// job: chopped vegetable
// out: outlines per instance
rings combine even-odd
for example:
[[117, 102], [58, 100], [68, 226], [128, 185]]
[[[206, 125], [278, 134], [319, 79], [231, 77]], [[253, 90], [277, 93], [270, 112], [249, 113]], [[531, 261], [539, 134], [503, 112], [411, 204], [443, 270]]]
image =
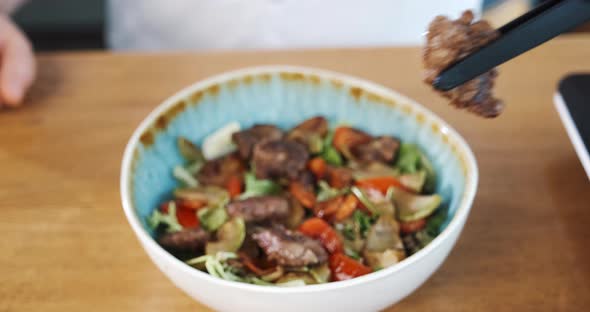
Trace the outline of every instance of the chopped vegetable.
[[310, 190], [306, 189], [306, 187], [301, 183], [297, 181], [292, 181], [289, 185], [289, 191], [304, 207], [309, 208], [313, 208], [316, 202], [316, 198], [314, 193]]
[[378, 162], [373, 162], [369, 164], [361, 167], [357, 166], [352, 167], [353, 171], [352, 173], [355, 180], [362, 180], [374, 178], [384, 177], [388, 177], [399, 178], [400, 174], [399, 169], [391, 167], [388, 165]]
[[177, 138], [178, 149], [184, 160], [171, 171], [178, 184], [171, 199], [164, 202], [146, 220], [155, 234], [157, 243], [181, 260], [192, 254], [198, 256], [185, 262], [194, 268], [225, 280], [266, 286], [289, 287], [324, 283], [354, 278], [395, 264], [429, 244], [440, 232], [447, 219], [448, 206], [439, 207], [443, 198], [434, 192], [436, 183], [432, 164], [415, 144], [403, 143], [389, 134], [374, 136], [349, 126], [340, 126], [331, 132], [326, 117], [317, 116], [308, 119], [291, 129], [283, 129], [271, 124], [258, 124], [238, 132], [240, 124], [233, 122], [210, 134], [200, 148], [184, 137]]
[[179, 188], [174, 191], [174, 196], [179, 199], [185, 200], [198, 201], [203, 202], [209, 205], [216, 205], [227, 200], [228, 196], [229, 196], [227, 191], [219, 187], [215, 186], [201, 186], [203, 187], [191, 188]]
[[362, 256], [354, 249], [349, 246], [345, 245], [344, 248], [344, 253], [348, 256], [355, 260], [362, 260]]
[[307, 285], [306, 281], [301, 279], [295, 279], [284, 282], [278, 282], [274, 285], [281, 287], [298, 287]]
[[397, 188], [394, 191], [394, 200], [398, 208], [399, 219], [403, 222], [413, 221], [427, 217], [433, 213], [440, 204], [442, 200], [441, 196], [436, 194], [432, 195], [416, 195]]
[[195, 187], [199, 186], [199, 183], [197, 179], [189, 172], [183, 167], [181, 166], [175, 166], [173, 170], [173, 174], [176, 179], [181, 182], [185, 185], [189, 187]]
[[333, 188], [326, 182], [322, 180], [321, 179], [318, 183], [319, 191], [318, 190], [317, 201], [320, 202], [325, 201], [345, 194], [349, 192], [350, 191], [348, 188], [344, 188], [340, 189]]
[[357, 207], [359, 203], [359, 202], [356, 196], [352, 194], [348, 194], [345, 198], [342, 204], [339, 209], [335, 214], [334, 216], [334, 220], [339, 221], [341, 221], [346, 219], [351, 216]]
[[298, 200], [289, 195], [289, 199], [290, 207], [289, 214], [283, 223], [287, 228], [292, 229], [296, 229], [302, 222], [305, 217], [305, 208], [300, 204]]
[[330, 269], [332, 273], [332, 279], [335, 281], [341, 281], [346, 280], [368, 274], [372, 272], [370, 268], [351, 258], [341, 253], [335, 253], [330, 256], [329, 263]]
[[366, 208], [373, 214], [378, 214], [378, 210], [375, 204], [369, 199], [367, 195], [364, 191], [357, 187], [353, 187], [352, 186], [351, 191], [359, 200], [364, 206]]
[[326, 161], [322, 158], [318, 157], [314, 157], [316, 158], [312, 158], [308, 163], [308, 166], [309, 170], [313, 173], [316, 178], [316, 179], [320, 179], [324, 178], [326, 174], [328, 169]]
[[198, 211], [198, 216], [200, 220], [202, 227], [208, 231], [215, 231], [225, 223], [228, 218], [228, 215], [225, 208], [228, 199], [225, 200], [217, 205], [202, 209]]
[[245, 173], [245, 192], [240, 195], [238, 199], [244, 199], [252, 197], [267, 195], [273, 195], [279, 193], [281, 189], [280, 185], [276, 183], [271, 180], [258, 180], [253, 173]]
[[233, 219], [225, 223], [218, 229], [217, 233], [217, 237], [218, 241], [214, 242], [208, 242], [206, 246], [206, 254], [213, 255], [217, 254], [219, 252], [235, 252], [241, 247], [246, 235], [246, 230], [244, 220], [240, 218], [233, 218]]
[[367, 188], [374, 189], [379, 191], [385, 195], [390, 187], [396, 187], [405, 188], [405, 186], [397, 179], [393, 177], [387, 176], [385, 177], [378, 177], [361, 180], [356, 181], [355, 185], [362, 188]]
[[397, 263], [402, 260], [406, 257], [405, 253], [403, 249], [386, 249], [385, 251], [375, 252], [366, 251], [362, 254], [366, 260], [368, 265], [374, 270], [379, 270], [388, 267]]
[[343, 161], [342, 158], [337, 150], [332, 146], [327, 146], [323, 151], [321, 155], [321, 156], [328, 164], [337, 166], [341, 166]]
[[329, 131], [323, 143], [323, 149], [320, 156], [329, 164], [335, 166], [342, 166], [343, 161], [341, 156], [337, 150], [336, 150], [332, 144], [333, 140], [334, 132]]
[[231, 122], [211, 134], [204, 139], [202, 147], [203, 156], [208, 160], [214, 159], [223, 156], [232, 152], [236, 150], [236, 146], [232, 143], [232, 135], [237, 132], [241, 130], [240, 124], [236, 122]]
[[321, 202], [317, 203], [314, 208], [314, 213], [317, 217], [327, 219], [331, 218], [341, 207], [341, 206], [344, 201], [344, 196], [337, 196]]
[[229, 194], [230, 198], [235, 198], [241, 194], [242, 192], [242, 181], [239, 175], [232, 175], [228, 180], [226, 184], [226, 187]]
[[176, 204], [179, 209], [187, 209], [195, 211], [206, 206], [208, 202], [196, 199], [176, 199]]
[[412, 144], [402, 143], [399, 150], [396, 165], [403, 173], [414, 173], [419, 170], [423, 170], [426, 174], [423, 190], [429, 194], [434, 191], [436, 180], [435, 172], [431, 163], [425, 155], [421, 151], [418, 146]]
[[413, 173], [417, 171], [420, 163], [420, 152], [417, 146], [413, 144], [403, 143], [400, 146], [398, 153], [396, 165], [403, 173]]
[[421, 193], [425, 184], [427, 175], [425, 170], [420, 170], [413, 173], [409, 173], [399, 176], [399, 181], [403, 186], [405, 188], [416, 193]]
[[199, 227], [200, 223], [196, 213], [195, 210], [191, 209], [184, 208], [184, 206], [177, 205], [176, 215], [177, 217], [178, 222], [185, 228], [194, 228]]
[[353, 214], [353, 218], [355, 223], [357, 224], [359, 233], [362, 238], [366, 238], [366, 234], [371, 227], [372, 225], [375, 221], [368, 215], [358, 210], [356, 210]]
[[327, 222], [320, 218], [312, 218], [307, 220], [299, 227], [299, 231], [305, 235], [315, 239], [318, 239], [329, 252], [332, 253], [342, 252], [343, 249], [342, 242], [336, 232]]
[[304, 272], [289, 272], [281, 277], [281, 278], [277, 280], [275, 285], [280, 286], [286, 287], [301, 286], [316, 284], [316, 280], [311, 274]]
[[448, 214], [448, 206], [447, 209], [443, 209], [443, 207], [439, 207], [436, 212], [428, 218], [425, 230], [433, 237], [437, 236], [440, 232], [441, 228], [443, 224], [447, 218]]
[[420, 163], [420, 168], [426, 172], [426, 177], [423, 189], [427, 194], [431, 194], [435, 191], [436, 183], [436, 173], [432, 164], [428, 158], [422, 153], [421, 152]]
[[204, 267], [208, 273], [219, 278], [232, 281], [236, 281], [245, 282], [245, 280], [234, 273], [231, 267], [226, 263], [230, 259], [236, 259], [238, 256], [233, 253], [220, 252], [215, 255], [206, 255], [186, 261], [187, 264], [196, 267]]
[[370, 229], [367, 234], [367, 237], [365, 249], [368, 251], [383, 251], [387, 249], [403, 249], [403, 244], [399, 234], [399, 223], [391, 216], [381, 216], [373, 226]]
[[273, 282], [281, 278], [285, 273], [285, 272], [282, 266], [276, 266], [274, 270], [271, 272], [267, 274], [261, 276], [261, 279], [267, 282]]
[[315, 266], [309, 270], [309, 274], [314, 278], [316, 282], [320, 284], [329, 282], [330, 281], [331, 273], [329, 266], [326, 264], [323, 265]]
[[271, 274], [276, 270], [276, 267], [268, 268], [261, 268], [255, 263], [253, 259], [252, 259], [245, 253], [240, 251], [239, 256], [242, 262], [248, 270], [252, 272], [258, 276], [263, 276]]
[[321, 136], [316, 134], [311, 134], [308, 140], [308, 148], [311, 154], [318, 154], [322, 152], [323, 148], [323, 140]]
[[177, 142], [178, 149], [181, 155], [188, 161], [192, 163], [204, 163], [205, 159], [200, 149], [187, 139], [183, 137], [178, 137]]
[[152, 229], [156, 229], [162, 223], [166, 228], [166, 232], [174, 232], [179, 231], [183, 229], [182, 225], [178, 221], [176, 213], [176, 204], [172, 201], [168, 203], [168, 207], [167, 211], [163, 212], [157, 211], [159, 210], [154, 210], [152, 214], [148, 219], [148, 224]]
[[422, 230], [426, 225], [426, 220], [424, 219], [418, 219], [418, 220], [406, 222], [401, 222], [400, 225], [400, 229], [401, 233], [406, 234], [408, 234], [416, 232]]

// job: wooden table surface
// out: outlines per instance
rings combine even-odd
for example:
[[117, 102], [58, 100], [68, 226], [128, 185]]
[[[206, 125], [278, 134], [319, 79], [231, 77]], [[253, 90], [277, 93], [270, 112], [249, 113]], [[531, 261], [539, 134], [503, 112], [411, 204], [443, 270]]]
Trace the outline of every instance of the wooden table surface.
[[571, 71], [590, 71], [590, 35], [580, 35], [555, 40], [502, 66], [497, 92], [508, 104], [505, 113], [496, 120], [483, 120], [453, 109], [421, 83], [420, 56], [418, 48], [381, 48], [377, 49], [195, 54], [155, 54], [63, 53], [38, 55], [40, 74], [26, 105], [22, 109], [0, 112], [0, 311], [204, 311], [208, 310], [178, 290], [156, 268], [144, 253], [126, 221], [120, 203], [118, 179], [123, 149], [134, 128], [159, 102], [177, 90], [204, 77], [240, 67], [262, 64], [293, 64], [320, 67], [363, 77], [397, 90], [417, 100], [443, 117], [465, 137], [475, 152], [480, 168], [479, 190], [469, 219], [461, 237], [445, 263], [421, 288], [394, 307], [390, 311], [583, 311], [590, 305], [590, 185], [553, 107], [552, 96], [559, 78]]

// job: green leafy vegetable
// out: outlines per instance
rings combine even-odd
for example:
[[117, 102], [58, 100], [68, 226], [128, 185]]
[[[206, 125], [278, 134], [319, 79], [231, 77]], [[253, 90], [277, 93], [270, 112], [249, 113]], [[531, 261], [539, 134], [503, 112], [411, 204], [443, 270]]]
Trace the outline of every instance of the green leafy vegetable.
[[207, 207], [209, 208], [200, 209], [197, 214], [200, 220], [201, 225], [205, 230], [210, 231], [215, 231], [225, 223], [228, 218], [228, 215], [226, 211], [225, 206], [229, 200], [227, 197], [226, 199], [219, 203], [215, 206]]
[[420, 161], [420, 152], [417, 146], [413, 144], [402, 143], [399, 148], [396, 165], [403, 173], [412, 173], [417, 172]]
[[341, 195], [347, 194], [350, 190], [346, 187], [341, 189], [332, 188], [326, 181], [322, 180], [321, 179], [318, 183], [319, 189], [317, 197], [317, 201], [320, 202], [328, 200]]
[[198, 181], [188, 170], [181, 166], [175, 166], [173, 170], [173, 176], [179, 181], [185, 185], [189, 187], [196, 187], [200, 186]]
[[281, 189], [280, 185], [271, 180], [258, 180], [252, 172], [245, 173], [245, 192], [239, 196], [240, 199], [244, 199], [252, 197], [267, 195], [273, 195], [279, 193]]
[[357, 223], [359, 233], [363, 239], [364, 237], [365, 239], [367, 231], [371, 228], [371, 227], [374, 222], [376, 222], [376, 218], [373, 218], [367, 214], [359, 210], [355, 210], [353, 214], [353, 218], [356, 225]]
[[354, 240], [356, 237], [356, 233], [355, 229], [354, 222], [349, 222], [344, 224], [341, 230], [340, 230], [345, 239], [350, 240]]
[[165, 224], [167, 232], [175, 232], [180, 231], [184, 228], [179, 224], [176, 214], [176, 204], [173, 202], [169, 202], [168, 207], [168, 213], [163, 213], [158, 210], [154, 210], [152, 214], [147, 220], [148, 224], [152, 229], [156, 229], [160, 224]]
[[411, 174], [423, 169], [426, 174], [423, 190], [427, 193], [432, 193], [434, 190], [436, 182], [436, 174], [431, 163], [424, 153], [420, 150], [418, 146], [414, 144], [402, 143], [399, 149], [397, 158], [396, 167], [400, 169], [403, 174]]
[[320, 155], [328, 164], [336, 166], [342, 166], [343, 162], [342, 157], [338, 151], [334, 148], [332, 144], [334, 132], [330, 130], [324, 139], [323, 144], [323, 148]]

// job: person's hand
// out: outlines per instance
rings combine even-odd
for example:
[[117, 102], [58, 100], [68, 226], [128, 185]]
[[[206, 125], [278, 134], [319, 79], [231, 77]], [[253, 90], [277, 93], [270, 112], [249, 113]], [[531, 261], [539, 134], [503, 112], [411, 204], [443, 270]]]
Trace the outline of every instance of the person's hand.
[[0, 106], [4, 105], [14, 107], [20, 105], [28, 89], [31, 85], [35, 77], [36, 71], [35, 61], [31, 45], [26, 37], [11, 20], [7, 15], [0, 15]]

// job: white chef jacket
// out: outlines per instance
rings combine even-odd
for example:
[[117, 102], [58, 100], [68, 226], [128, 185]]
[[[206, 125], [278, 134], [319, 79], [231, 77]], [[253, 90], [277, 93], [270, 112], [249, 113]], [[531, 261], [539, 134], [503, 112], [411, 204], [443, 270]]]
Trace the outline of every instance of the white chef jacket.
[[417, 45], [422, 43], [424, 31], [434, 16], [441, 14], [457, 17], [464, 9], [472, 9], [478, 14], [481, 10], [482, 0], [110, 0], [108, 7], [108, 45], [116, 50], [206, 50], [296, 48], [407, 45]]

